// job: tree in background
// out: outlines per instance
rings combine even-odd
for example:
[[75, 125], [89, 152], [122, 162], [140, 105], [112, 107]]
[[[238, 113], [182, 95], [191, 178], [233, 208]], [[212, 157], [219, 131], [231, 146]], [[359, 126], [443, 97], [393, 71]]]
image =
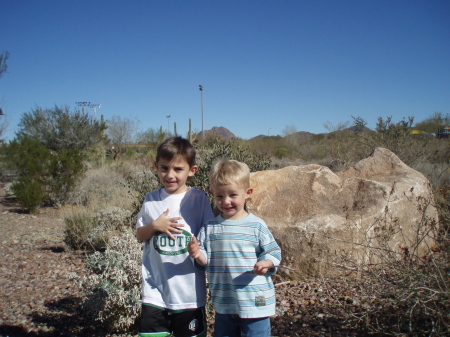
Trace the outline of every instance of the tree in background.
[[138, 133], [136, 139], [138, 143], [141, 143], [146, 144], [149, 146], [156, 147], [161, 143], [163, 142], [167, 135], [162, 129], [158, 130], [153, 128], [150, 128], [146, 130]]
[[127, 118], [123, 118], [119, 116], [114, 116], [109, 120], [107, 120], [107, 133], [109, 140], [111, 146], [112, 144], [112, 149], [115, 154], [114, 157], [115, 158], [121, 153], [121, 149], [125, 144], [129, 144], [134, 143], [135, 139], [135, 135], [137, 134], [139, 127], [139, 121]]
[[37, 107], [24, 114], [19, 124], [20, 129], [17, 136], [27, 136], [37, 140], [45, 147], [56, 152], [60, 152], [63, 150], [72, 150], [87, 151], [90, 147], [98, 145], [106, 139], [103, 132], [106, 128], [105, 124], [95, 120], [87, 114], [77, 111], [70, 111], [69, 107], [60, 107], [56, 106], [52, 109]]

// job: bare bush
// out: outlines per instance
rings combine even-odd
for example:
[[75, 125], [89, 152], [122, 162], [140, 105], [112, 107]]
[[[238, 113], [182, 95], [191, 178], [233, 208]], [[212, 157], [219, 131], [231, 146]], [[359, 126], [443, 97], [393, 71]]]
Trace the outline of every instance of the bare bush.
[[[448, 314], [450, 306], [450, 280], [448, 276], [450, 256], [447, 248], [449, 243], [447, 234], [440, 231], [436, 220], [427, 216], [425, 212], [431, 201], [423, 198], [417, 198], [417, 206], [423, 215], [422, 220], [414, 225], [415, 238], [409, 241], [410, 245], [406, 247], [393, 247], [391, 241], [393, 237], [400, 229], [396, 218], [391, 217], [387, 207], [384, 212], [362, 236], [352, 242], [350, 250], [338, 252], [333, 258], [330, 265], [340, 268], [345, 274], [360, 278], [360, 285], [363, 292], [372, 298], [362, 313], [355, 315], [357, 324], [362, 324], [371, 333], [395, 335], [416, 335], [439, 336], [450, 332], [450, 318]], [[420, 247], [427, 243], [429, 246], [426, 255]], [[350, 221], [347, 226], [358, 226]]]
[[124, 165], [119, 165], [121, 167], [105, 165], [100, 167], [94, 168], [87, 171], [85, 177], [75, 188], [68, 199], [68, 203], [73, 205], [87, 207], [94, 210], [112, 206], [126, 208], [130, 207], [129, 192], [128, 188], [125, 185], [126, 181], [123, 175], [131, 175], [128, 165], [125, 170]]
[[142, 244], [137, 241], [134, 234], [130, 229], [111, 238], [104, 253], [97, 252], [90, 256], [86, 262], [87, 276], [81, 276], [77, 274], [70, 274], [69, 278], [79, 283], [81, 287], [87, 292], [83, 302], [83, 307], [86, 315], [102, 323], [106, 330], [113, 332], [125, 332], [130, 330], [135, 324], [140, 313], [141, 273]]
[[130, 218], [132, 212], [129, 210], [120, 208], [120, 207], [111, 206], [104, 209], [98, 211], [94, 216], [95, 221], [102, 227], [106, 230], [119, 230], [123, 231], [126, 228], [130, 228], [132, 224]]

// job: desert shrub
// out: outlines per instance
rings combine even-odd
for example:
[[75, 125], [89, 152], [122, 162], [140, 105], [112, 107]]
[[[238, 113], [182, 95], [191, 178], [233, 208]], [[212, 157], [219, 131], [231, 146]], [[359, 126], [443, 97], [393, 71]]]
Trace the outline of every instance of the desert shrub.
[[74, 188], [69, 195], [67, 200], [67, 204], [85, 207], [95, 210], [106, 208], [110, 206], [114, 206], [127, 209], [131, 207], [131, 203], [128, 196], [128, 188], [125, 186], [126, 182], [125, 174], [127, 176], [132, 174], [132, 169], [130, 165], [119, 163], [115, 164], [105, 165], [87, 170], [83, 178]]
[[[84, 172], [81, 154], [78, 150], [65, 150], [58, 152], [51, 151], [43, 146], [36, 140], [26, 136], [21, 136], [10, 143], [8, 150], [7, 160], [10, 166], [16, 170], [17, 177], [18, 181], [30, 181], [33, 183], [28, 186], [25, 184], [18, 185], [23, 193], [28, 189], [30, 194], [41, 197], [41, 203], [45, 202], [52, 205], [59, 205], [64, 204], [68, 195], [75, 185], [79, 180]], [[41, 185], [38, 190], [36, 185]], [[22, 198], [18, 201], [25, 199]], [[22, 205], [27, 208], [24, 204]]]
[[250, 148], [253, 153], [264, 154], [271, 156], [275, 156], [275, 152], [276, 148], [285, 146], [283, 139], [283, 137], [279, 136], [262, 136], [253, 138], [246, 142], [246, 145]]
[[68, 248], [74, 250], [91, 249], [95, 250], [96, 242], [93, 242], [91, 235], [94, 228], [95, 228], [96, 224], [92, 216], [87, 212], [79, 212], [66, 217], [65, 218], [64, 242]]
[[[355, 133], [359, 145], [372, 151], [377, 147], [381, 147], [386, 148], [393, 152], [406, 164], [410, 166], [418, 162], [428, 159], [431, 153], [427, 147], [427, 144], [434, 139], [429, 136], [416, 135], [411, 134], [414, 117], [409, 117], [396, 123], [392, 122], [392, 116], [385, 119], [378, 117], [375, 132], [370, 132], [360, 131]], [[364, 130], [366, 123], [361, 117], [354, 118], [355, 126], [360, 130]]]
[[124, 154], [124, 158], [125, 157], [129, 159], [136, 157], [137, 152], [136, 150], [131, 148], [127, 148]]
[[107, 147], [104, 143], [100, 143], [100, 144], [93, 146], [92, 146], [86, 151], [86, 155], [88, 162], [95, 167], [100, 167], [106, 164], [106, 155]]
[[45, 184], [49, 193], [49, 198], [52, 205], [60, 205], [65, 204], [70, 193], [81, 178], [85, 170], [81, 152], [77, 150], [63, 150], [59, 153], [52, 152], [51, 158], [46, 169], [47, 174]]
[[140, 314], [141, 270], [142, 244], [137, 241], [134, 234], [131, 230], [127, 230], [110, 239], [105, 252], [96, 252], [87, 259], [86, 264], [87, 276], [82, 276], [70, 273], [69, 277], [80, 285], [87, 292], [83, 302], [83, 307], [87, 316], [101, 323], [108, 332], [126, 332], [132, 330]]
[[[389, 216], [388, 207], [385, 208], [385, 213], [373, 223], [371, 235], [368, 230], [359, 240], [352, 241], [353, 248], [347, 251], [336, 252], [332, 265], [341, 269], [344, 273], [359, 277], [359, 283], [362, 290], [370, 300], [364, 304], [364, 310], [353, 314], [360, 320], [355, 320], [355, 325], [361, 325], [372, 334], [389, 335], [439, 336], [448, 334], [450, 330], [450, 318], [448, 311], [450, 304], [450, 280], [447, 275], [450, 267], [450, 255], [448, 233], [440, 231], [440, 227], [434, 218], [427, 216], [427, 210], [433, 200], [424, 198], [416, 198], [417, 206], [424, 216], [417, 224], [413, 224], [415, 236], [408, 247], [393, 247], [391, 240], [394, 233], [400, 229], [397, 219]], [[363, 254], [364, 258], [354, 260], [353, 256]], [[428, 247], [428, 252], [424, 254], [422, 249], [426, 243]], [[359, 226], [349, 221], [348, 226]]]
[[290, 154], [290, 150], [284, 147], [280, 147], [275, 150], [275, 155], [276, 157], [281, 159], [282, 158], [288, 157]]
[[31, 213], [35, 213], [42, 202], [44, 197], [44, 192], [42, 186], [42, 184], [35, 180], [22, 175], [16, 180], [12, 183], [11, 188], [15, 196], [22, 206], [26, 209]]
[[107, 229], [114, 230], [118, 230], [122, 231], [126, 228], [130, 228], [130, 222], [131, 210], [123, 209], [119, 207], [111, 206], [105, 209], [99, 210], [94, 216], [95, 221], [102, 227]]
[[64, 218], [65, 222], [64, 241], [68, 248], [74, 250], [81, 250], [96, 251], [105, 249], [111, 236], [123, 231], [132, 227], [130, 222], [131, 210], [114, 206], [110, 206], [95, 212], [84, 209], [81, 211], [76, 211]]
[[137, 215], [140, 211], [143, 202], [145, 198], [146, 194], [160, 187], [160, 183], [155, 170], [152, 167], [152, 171], [143, 171], [137, 174], [130, 176], [126, 179], [126, 184], [129, 190], [129, 196], [132, 203], [131, 207], [132, 211], [130, 217], [132, 223], [135, 223]]

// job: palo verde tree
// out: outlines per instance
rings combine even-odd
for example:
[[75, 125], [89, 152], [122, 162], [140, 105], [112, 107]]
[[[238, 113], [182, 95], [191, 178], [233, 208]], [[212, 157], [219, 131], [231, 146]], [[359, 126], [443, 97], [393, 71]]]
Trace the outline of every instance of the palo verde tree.
[[70, 111], [68, 106], [62, 107], [56, 106], [52, 109], [37, 107], [31, 110], [31, 112], [24, 114], [19, 125], [20, 129], [17, 135], [24, 136], [28, 136], [39, 141], [44, 147], [57, 152], [64, 150], [78, 150], [82, 152], [87, 150], [92, 146], [97, 145], [105, 140], [104, 131], [107, 128], [105, 124], [94, 119], [87, 114], [79, 111]]

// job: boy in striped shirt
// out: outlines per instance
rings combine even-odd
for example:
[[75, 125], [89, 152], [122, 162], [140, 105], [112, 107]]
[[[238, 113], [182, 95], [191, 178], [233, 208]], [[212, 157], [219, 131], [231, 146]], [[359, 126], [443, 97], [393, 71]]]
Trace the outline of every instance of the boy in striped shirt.
[[275, 305], [276, 301], [274, 287], [270, 275], [274, 274], [281, 259], [281, 250], [264, 221], [246, 210], [245, 203], [251, 196], [253, 190], [250, 186], [250, 170], [246, 164], [233, 160], [221, 159], [213, 164], [209, 176], [211, 192], [213, 196], [217, 207], [221, 214], [215, 218], [206, 222], [200, 231], [197, 239], [193, 238], [189, 245], [189, 254], [194, 260], [194, 264], [200, 268], [206, 268], [214, 307], [216, 313], [214, 331], [214, 337], [235, 337], [248, 336], [269, 337], [271, 331], [270, 316], [275, 314]]

